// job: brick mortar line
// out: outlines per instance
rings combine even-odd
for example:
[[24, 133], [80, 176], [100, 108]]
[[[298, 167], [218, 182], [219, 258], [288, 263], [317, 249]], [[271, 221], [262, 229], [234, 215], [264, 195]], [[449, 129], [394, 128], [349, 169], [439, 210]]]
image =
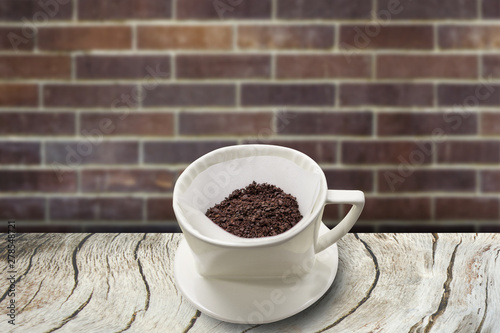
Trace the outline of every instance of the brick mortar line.
[[[322, 135], [309, 134], [305, 135], [295, 135], [275, 134], [269, 138], [270, 140], [311, 142], [324, 141], [328, 141], [335, 142], [339, 141], [350, 142], [375, 142], [382, 143], [407, 142], [445, 142], [444, 139], [435, 139], [432, 135], [424, 136], [378, 136], [376, 139], [369, 135], [363, 136], [353, 136], [336, 134]], [[178, 142], [176, 141], [190, 142], [233, 141], [237, 139], [247, 139], [255, 136], [256, 133], [245, 135], [220, 136], [214, 135], [181, 135], [181, 134], [166, 136], [146, 136], [142, 135], [126, 136], [103, 136], [107, 143], [132, 142], [136, 142], [142, 140], [147, 143], [152, 142]], [[86, 137], [82, 135], [53, 137], [49, 135], [43, 136], [14, 136], [10, 135], [5, 137], [0, 136], [0, 142], [31, 142], [41, 140], [45, 140], [49, 143], [54, 143], [71, 141], [75, 142]], [[477, 134], [461, 135], [448, 134], [446, 137], [446, 142], [460, 142], [464, 141], [471, 142], [500, 142], [500, 134], [496, 136], [478, 136]]]
[[75, 82], [77, 81], [77, 61], [76, 57], [74, 53], [72, 53], [68, 56], [70, 56], [70, 81]]
[[50, 202], [49, 197], [44, 196], [45, 199], [44, 204], [44, 210], [45, 208], [44, 215], [44, 220], [45, 224], [48, 224], [50, 221]]
[[482, 4], [483, 0], [477, 0], [477, 8], [476, 6], [477, 14], [477, 18], [478, 20], [482, 20], [483, 19], [482, 10]]
[[[45, 198], [50, 199], [61, 198], [81, 198], [98, 199], [102, 198], [133, 199], [146, 199], [144, 200], [161, 198], [170, 199], [172, 198], [172, 192], [132, 192], [86, 192], [78, 193], [74, 192], [46, 193], [28, 192], [8, 193], [4, 192], [0, 193], [0, 198]], [[488, 193], [478, 198], [474, 192], [460, 192], [462, 193], [453, 192], [397, 192], [393, 194], [388, 192], [376, 193], [365, 192], [366, 198], [371, 199], [431, 199], [429, 200], [438, 199], [482, 199], [489, 200], [498, 199], [497, 193]], [[404, 194], [412, 194], [411, 198], [401, 196]]]
[[[79, 170], [89, 171], [94, 170], [133, 170], [166, 171], [175, 172], [184, 168], [192, 162], [184, 163], [148, 163], [143, 165], [135, 164], [87, 164], [74, 168], [68, 168], [68, 172], [75, 172]], [[430, 164], [423, 164], [415, 167], [415, 170], [424, 171], [471, 171], [471, 166], [480, 171], [497, 171], [497, 164], [455, 164], [453, 165], [439, 164], [435, 166]], [[374, 171], [397, 170], [400, 164], [358, 164], [332, 163], [327, 163], [317, 162], [322, 168], [330, 170], [346, 170], [369, 171]], [[35, 165], [9, 164], [0, 164], [0, 171], [36, 171], [40, 172], [53, 171], [52, 166], [48, 165], [43, 166], [39, 164]]]
[[432, 25], [433, 29], [432, 33], [433, 37], [433, 48], [432, 50], [437, 53], [440, 51], [439, 44], [439, 28], [437, 24], [435, 23]]
[[476, 193], [477, 195], [481, 195], [482, 194], [481, 187], [481, 172], [480, 170], [476, 170]]
[[[10, 193], [2, 192], [0, 194], [0, 198], [45, 198], [49, 199], [62, 198], [60, 197], [67, 198], [69, 197], [74, 198], [87, 198], [91, 199], [110, 198], [117, 198], [124, 199], [122, 198], [143, 199], [150, 199], [161, 198], [172, 199], [172, 193], [160, 192], [91, 192], [86, 192], [78, 193], [74, 192], [46, 193], [26, 192], [16, 193]], [[96, 196], [97, 193], [100, 196]]]
[[379, 193], [378, 183], [379, 184], [378, 170], [373, 170], [372, 175], [373, 176], [372, 191], [374, 195], [378, 195]]
[[371, 80], [369, 81], [377, 82], [381, 78], [377, 78], [377, 66], [378, 68], [377, 59], [377, 54], [373, 53], [370, 60], [371, 62]]
[[239, 50], [238, 41], [238, 28], [235, 24], [235, 26], [232, 26], [231, 33], [232, 31], [232, 37], [231, 41], [232, 47], [232, 51], [236, 51]]
[[78, 22], [78, 0], [72, 0], [72, 22]]
[[276, 52], [272, 52], [270, 55], [270, 71], [271, 76], [270, 81], [273, 82], [278, 82], [277, 79], [277, 54]]
[[136, 24], [132, 24], [131, 27], [131, 48], [134, 52], [136, 51], [138, 47], [137, 48], [138, 43], [136, 42], [138, 41], [137, 34], [137, 26]]
[[[195, 55], [250, 56], [269, 55], [273, 53], [280, 55], [299, 55], [309, 56], [313, 55], [324, 56], [328, 55], [335, 56], [350, 56], [351, 52], [337, 51], [330, 49], [240, 49], [234, 50], [230, 49], [224, 50], [208, 50], [176, 49], [167, 48], [159, 50], [145, 49], [130, 50], [106, 50], [94, 49], [90, 55], [95, 56], [133, 56], [137, 57], [144, 56], [159, 56], [164, 55], [168, 52], [173, 52], [182, 55]], [[374, 53], [380, 55], [399, 55], [444, 56], [451, 56], [449, 55], [463, 56], [468, 55], [473, 56], [483, 54], [498, 55], [499, 49], [442, 49], [437, 52], [432, 49], [421, 50], [419, 49], [359, 49], [351, 56], [366, 56]], [[90, 56], [87, 50], [71, 50], [67, 51], [53, 50], [38, 50], [36, 53], [31, 50], [21, 50], [17, 51], [9, 50], [0, 50], [0, 56], [31, 56], [35, 55], [40, 56], [61, 56], [73, 54], [78, 57], [83, 56]]]
[[[64, 20], [53, 20], [43, 23], [39, 23], [33, 22], [33, 26], [37, 28], [70, 27], [85, 27], [114, 26], [125, 27], [136, 23], [139, 27], [146, 26], [157, 26], [161, 27], [176, 26], [230, 26], [232, 25], [245, 26], [330, 26], [336, 24], [347, 26], [356, 25], [370, 25], [377, 24], [377, 20], [369, 19], [315, 19], [291, 20], [286, 18], [266, 19], [227, 19], [221, 20], [217, 19], [200, 21], [199, 19], [179, 20], [166, 18], [164, 19], [150, 19], [98, 20], [84, 20], [80, 21]], [[439, 19], [394, 19], [387, 22], [384, 21], [384, 26], [431, 26], [436, 23], [439, 26], [500, 26], [500, 21], [493, 19], [460, 19], [455, 18]], [[26, 23], [13, 21], [7, 22], [0, 22], [0, 28], [10, 27], [17, 28], [24, 27]]]
[[143, 198], [142, 203], [142, 224], [144, 224], [148, 221], [147, 218], [147, 199], [145, 198]]
[[[177, 79], [174, 81], [170, 79], [161, 80], [158, 86], [181, 85], [203, 85], [207, 86], [220, 85], [234, 85], [236, 79], [244, 84], [276, 85], [285, 84], [303, 85], [303, 86], [319, 84], [368, 84], [372, 85], [389, 84], [430, 85], [434, 84], [445, 85], [472, 85], [481, 83], [480, 79], [476, 78], [469, 79], [467, 78], [424, 78], [420, 79], [378, 78], [376, 82], [369, 78], [347, 78], [343, 79], [331, 78], [315, 78], [309, 79], [305, 78], [283, 79], [272, 81], [268, 78], [264, 79], [257, 78], [253, 79], [238, 78], [234, 79], [228, 79], [209, 78], [205, 79]], [[94, 86], [98, 85], [107, 86], [123, 86], [141, 84], [143, 79], [125, 80], [111, 80], [107, 79], [81, 80], [73, 81], [70, 79], [61, 80], [61, 79], [48, 80], [40, 79], [0, 79], [0, 84], [28, 84], [51, 85], [67, 85], [70, 83], [72, 87], [77, 85], [86, 86]], [[489, 82], [495, 85], [500, 85], [500, 78], [496, 78]], [[457, 79], [461, 80], [457, 84]]]
[[44, 95], [43, 97], [44, 84], [42, 83], [40, 83], [37, 88], [37, 98], [38, 110], [44, 110]]
[[278, 0], [271, 0], [271, 18], [272, 20], [276, 20], [277, 19], [278, 7]]
[[482, 79], [485, 78], [483, 74], [483, 65], [484, 67], [483, 60], [483, 54], [478, 54], [477, 57], [478, 66], [477, 67], [478, 75], [478, 79]]
[[[310, 113], [320, 113], [331, 114], [353, 112], [366, 112], [369, 108], [373, 114], [383, 113], [392, 114], [397, 113], [416, 114], [414, 113], [427, 114], [444, 114], [446, 109], [451, 109], [451, 106], [427, 107], [413, 107], [397, 106], [399, 107], [385, 106], [377, 107], [372, 105], [354, 106], [338, 106], [340, 107], [328, 106], [321, 107], [293, 106], [287, 105], [287, 111], [293, 112]], [[245, 113], [269, 112], [274, 108], [279, 107], [279, 105], [270, 105], [268, 106], [250, 106], [238, 107], [234, 106], [214, 107], [182, 107], [185, 112], [192, 113], [214, 112], [215, 113], [230, 113], [234, 112]], [[42, 113], [38, 108], [14, 107], [0, 107], [0, 113], [7, 113], [28, 112], [35, 113], [40, 112], [41, 114], [48, 113], [73, 113], [76, 111], [68, 109], [76, 107], [52, 107], [46, 108]], [[141, 112], [132, 109], [129, 113], [153, 113], [158, 114], [163, 113], [167, 114], [178, 110], [180, 106], [164, 106], [161, 111], [156, 107], [147, 107], [142, 109]], [[121, 114], [128, 109], [122, 108], [115, 110], [100, 107], [98, 108], [79, 108], [82, 112], [90, 114], [109, 113]], [[471, 113], [478, 114], [498, 111], [498, 105], [484, 107], [470, 108]]]
[[242, 107], [241, 102], [241, 89], [242, 91], [241, 83], [240, 81], [236, 81], [235, 83], [234, 81], [234, 87], [235, 93], [234, 97], [235, 105], [236, 107], [241, 108]]
[[337, 167], [341, 167], [342, 157], [342, 141], [336, 141], [335, 144], [336, 152], [335, 157], [335, 161], [334, 165]]

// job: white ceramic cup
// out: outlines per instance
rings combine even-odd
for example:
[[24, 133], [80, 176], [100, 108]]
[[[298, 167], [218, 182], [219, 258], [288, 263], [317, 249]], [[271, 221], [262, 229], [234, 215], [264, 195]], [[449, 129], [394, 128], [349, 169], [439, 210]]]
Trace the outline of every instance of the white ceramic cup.
[[[177, 220], [194, 257], [199, 273], [206, 277], [233, 279], [266, 278], [281, 278], [295, 266], [303, 266], [305, 262], [314, 262], [316, 255], [334, 244], [350, 230], [357, 220], [364, 206], [364, 195], [361, 191], [351, 190], [329, 190], [324, 173], [316, 162], [306, 155], [293, 149], [271, 145], [239, 145], [217, 149], [201, 157], [188, 166], [179, 177], [173, 190], [173, 207]], [[297, 197], [299, 202], [299, 208], [308, 206], [307, 211], [300, 211], [305, 217], [293, 227], [284, 233], [274, 236], [250, 239], [237, 237], [226, 232], [202, 215], [210, 207], [219, 202], [233, 191], [249, 184], [252, 180], [270, 183]], [[335, 227], [319, 237], [318, 235], [325, 204], [349, 204], [353, 206], [346, 216]], [[200, 211], [195, 214], [187, 207], [194, 207]], [[210, 170], [218, 167], [219, 171], [212, 174]]]

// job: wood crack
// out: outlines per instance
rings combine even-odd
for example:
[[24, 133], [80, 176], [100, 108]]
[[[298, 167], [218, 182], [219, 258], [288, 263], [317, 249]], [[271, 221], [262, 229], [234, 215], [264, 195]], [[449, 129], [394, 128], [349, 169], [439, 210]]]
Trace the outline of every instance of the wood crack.
[[137, 252], [141, 242], [146, 238], [147, 233], [145, 233], [143, 237], [138, 243], [134, 251], [135, 257], [138, 263], [139, 272], [144, 283], [146, 291], [146, 298], [145, 302], [144, 311], [147, 311], [149, 307], [150, 299], [150, 290], [149, 285], [145, 276], [143, 272], [143, 270], [141, 262], [137, 255]]
[[[32, 253], [29, 260], [28, 266], [24, 273], [21, 275], [16, 279], [14, 284], [16, 284], [21, 281], [21, 279], [27, 275], [30, 270], [32, 266], [32, 262], [33, 258], [36, 254], [39, 248], [46, 243], [49, 239], [47, 239], [41, 244], [36, 247]], [[10, 284], [9, 286], [5, 292], [0, 298], [0, 303], [6, 298], [9, 292]]]
[[72, 295], [75, 289], [77, 288], [78, 284], [78, 278], [79, 272], [77, 264], [77, 255], [83, 245], [93, 234], [88, 234], [90, 235], [85, 236], [76, 247], [72, 255], [72, 264], [74, 272], [74, 285], [70, 293], [66, 299], [61, 305], [68, 301], [68, 300]]
[[45, 277], [40, 283], [37, 290], [33, 296], [27, 303], [19, 312], [19, 314], [23, 312], [26, 307], [29, 306], [36, 297], [40, 290], [44, 281], [45, 281]]
[[91, 299], [93, 295], [93, 291], [92, 291], [88, 299], [82, 304], [69, 316], [62, 321], [61, 325], [50, 330], [45, 333], [50, 333], [60, 329], [61, 328], [74, 318], [87, 306]]
[[316, 332], [317, 333], [323, 332], [332, 328], [336, 326], [346, 318], [353, 313], [369, 299], [378, 282], [380, 275], [380, 271], [378, 261], [370, 246], [366, 242], [359, 238], [358, 234], [354, 232], [354, 235], [364, 246], [370, 255], [375, 269], [375, 276], [373, 281], [364, 298], [359, 301], [356, 306], [351, 309], [345, 314], [333, 323]]
[[[168, 257], [170, 262], [174, 262], [175, 257], [170, 258], [170, 254], [169, 245], [172, 241], [173, 242], [174, 235], [172, 234], [170, 237], [170, 238], [166, 245], [167, 259]], [[172, 278], [172, 274], [167, 274], [167, 276], [173, 287], [174, 292], [175, 290], [176, 296], [178, 296], [178, 293], [177, 288]]]
[[476, 333], [480, 333], [481, 332], [487, 315], [488, 305], [488, 290], [489, 280], [487, 277], [486, 285], [486, 289], [485, 294], [486, 292], [485, 301], [485, 308], [483, 316], [479, 326], [477, 330], [476, 329]]
[[186, 328], [184, 329], [183, 333], [187, 333], [194, 325], [199, 317], [200, 317], [201, 313], [199, 310], [196, 310], [196, 311], [195, 315], [191, 318], [190, 322]]
[[443, 285], [444, 291], [439, 305], [437, 311], [430, 316], [429, 323], [425, 328], [424, 333], [430, 332], [436, 321], [445, 311], [448, 304], [449, 297], [450, 293], [450, 286], [453, 279], [453, 268], [455, 260], [456, 253], [459, 245], [461, 244], [462, 240], [455, 247], [450, 260], [447, 270], [447, 278]]
[[432, 243], [432, 263], [434, 267], [435, 259], [435, 255], [437, 246], [437, 242], [439, 238], [438, 234], [436, 233], [432, 233], [433, 240]]
[[242, 333], [246, 333], [262, 325], [260, 324], [256, 325], [255, 325], [248, 328], [241, 332]]
[[137, 312], [136, 310], [132, 315], [131, 318], [127, 324], [125, 328], [115, 333], [119, 333], [129, 330], [136, 318]]

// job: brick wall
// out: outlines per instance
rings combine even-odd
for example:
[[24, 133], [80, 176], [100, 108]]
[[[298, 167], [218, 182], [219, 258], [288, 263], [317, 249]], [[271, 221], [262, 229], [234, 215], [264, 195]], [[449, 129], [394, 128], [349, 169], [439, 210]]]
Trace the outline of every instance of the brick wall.
[[[500, 112], [500, 6], [497, 0], [143, 0], [1, 0], [0, 5], [0, 219], [16, 218], [22, 231], [168, 231], [177, 228], [170, 203], [174, 182], [185, 166], [204, 153], [223, 146], [253, 142], [280, 144], [304, 151], [323, 166], [331, 188], [364, 190], [367, 200], [357, 231], [500, 231]], [[325, 220], [334, 221], [344, 214], [346, 207], [327, 206]]]

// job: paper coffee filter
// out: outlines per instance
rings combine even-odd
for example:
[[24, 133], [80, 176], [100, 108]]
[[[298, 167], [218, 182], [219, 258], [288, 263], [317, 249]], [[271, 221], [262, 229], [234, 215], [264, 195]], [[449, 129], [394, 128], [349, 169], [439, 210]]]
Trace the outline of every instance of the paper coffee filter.
[[251, 157], [238, 158], [218, 163], [210, 166], [195, 176], [185, 190], [178, 198], [178, 204], [186, 217], [185, 221], [191, 225], [193, 229], [202, 235], [215, 239], [234, 242], [251, 242], [255, 239], [241, 238], [231, 234], [218, 226], [205, 216], [207, 209], [222, 201], [235, 190], [243, 188], [255, 181], [259, 183], [266, 183], [280, 187], [283, 191], [297, 197], [299, 209], [304, 218], [308, 217], [313, 210], [322, 182], [322, 172], [308, 164], [300, 165], [293, 161], [283, 157], [271, 156], [249, 156]]

